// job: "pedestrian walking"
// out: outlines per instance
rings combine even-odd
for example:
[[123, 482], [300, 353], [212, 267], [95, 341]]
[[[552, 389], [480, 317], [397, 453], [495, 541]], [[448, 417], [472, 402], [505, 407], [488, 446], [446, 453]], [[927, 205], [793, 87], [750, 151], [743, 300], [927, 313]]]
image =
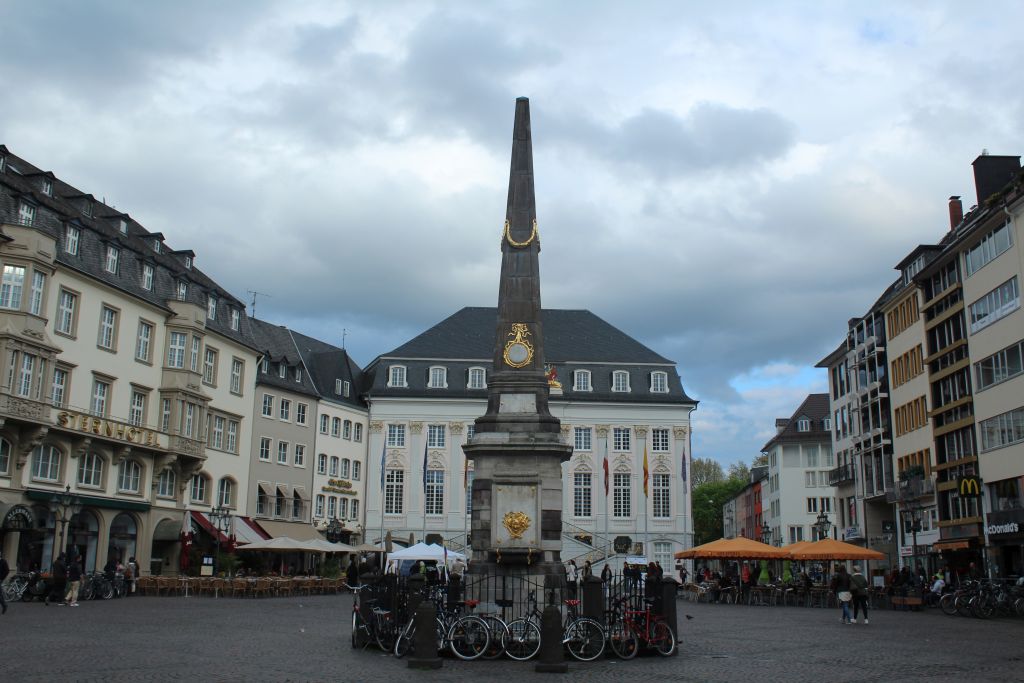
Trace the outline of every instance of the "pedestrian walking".
[[606, 561], [601, 573], [601, 580], [607, 584], [611, 582], [613, 578], [613, 572], [611, 569], [610, 564]]
[[130, 586], [129, 595], [135, 593], [137, 589], [137, 584], [139, 573], [139, 569], [135, 556], [130, 556], [125, 573], [125, 579], [129, 582]]
[[64, 597], [64, 602], [73, 607], [79, 607], [77, 600], [83, 574], [79, 556], [75, 556], [69, 560], [67, 570], [68, 589]]
[[578, 573], [578, 569], [574, 560], [570, 559], [566, 567], [566, 579], [570, 597], [575, 598], [577, 594]]
[[846, 624], [851, 624], [850, 605], [852, 598], [850, 577], [844, 565], [839, 565], [832, 579], [830, 586], [836, 597], [837, 601], [841, 608], [841, 623]]
[[[67, 576], [67, 572], [64, 553], [60, 553], [52, 566], [50, 589], [44, 601], [44, 606], [47, 606], [50, 600], [60, 601], [64, 600]], [[66, 603], [60, 602], [61, 606]]]
[[850, 578], [852, 599], [853, 603], [853, 624], [858, 623], [858, 612], [862, 609], [864, 616], [864, 624], [868, 625], [868, 584], [867, 580], [861, 572], [859, 565], [854, 565], [853, 569], [853, 573]]
[[592, 564], [590, 560], [586, 560], [582, 572], [582, 576], [584, 580], [593, 577], [593, 573]]
[[[8, 575], [10, 570], [8, 563], [0, 552], [0, 585], [1, 587]], [[2, 607], [2, 611], [0, 614], [6, 614], [7, 606], [6, 602], [3, 596], [3, 590], [0, 588], [0, 607]]]

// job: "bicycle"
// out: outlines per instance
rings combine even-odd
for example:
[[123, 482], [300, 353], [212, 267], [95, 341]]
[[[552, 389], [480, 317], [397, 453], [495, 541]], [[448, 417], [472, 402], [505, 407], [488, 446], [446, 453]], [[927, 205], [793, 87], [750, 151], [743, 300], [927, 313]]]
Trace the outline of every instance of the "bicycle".
[[21, 600], [22, 596], [28, 587], [29, 584], [27, 575], [21, 574], [15, 574], [8, 582], [3, 585], [3, 591], [5, 602], [15, 602]]
[[[436, 589], [424, 599], [433, 599], [436, 606], [437, 651], [449, 649], [453, 654], [461, 659], [469, 661], [479, 658], [486, 652], [490, 642], [490, 633], [487, 623], [480, 617], [473, 615], [460, 615], [460, 608], [464, 606], [472, 610], [480, 601], [470, 600], [459, 602], [457, 608], [450, 610], [445, 608], [443, 591]], [[395, 656], [399, 658], [414, 651], [416, 626], [414, 614], [398, 635], [393, 647]]]
[[[572, 656], [581, 661], [592, 661], [603, 654], [605, 646], [605, 633], [603, 627], [596, 620], [577, 614], [580, 599], [564, 600], [566, 607], [566, 616], [563, 622], [562, 644], [567, 648]], [[505, 645], [506, 652], [512, 659], [523, 660], [528, 659], [536, 655], [540, 648], [540, 624], [543, 616], [538, 608], [535, 591], [530, 591], [528, 598], [530, 606], [527, 616], [508, 623], [510, 644]]]
[[609, 616], [609, 642], [614, 653], [622, 659], [630, 659], [636, 656], [642, 643], [648, 647], [653, 647], [661, 656], [671, 656], [675, 651], [677, 642], [675, 635], [663, 616], [654, 613], [651, 608], [655, 598], [644, 598], [645, 609], [630, 609], [627, 598], [622, 598], [615, 602]]

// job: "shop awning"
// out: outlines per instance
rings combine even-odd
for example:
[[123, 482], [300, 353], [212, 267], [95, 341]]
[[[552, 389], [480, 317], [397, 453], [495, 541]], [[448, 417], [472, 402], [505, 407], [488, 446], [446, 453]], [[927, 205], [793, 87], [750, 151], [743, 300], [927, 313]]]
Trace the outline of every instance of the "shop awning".
[[946, 550], [959, 550], [971, 548], [971, 541], [968, 539], [950, 539], [948, 540], [940, 540], [932, 544], [933, 551], [938, 552]]
[[159, 522], [154, 529], [153, 541], [178, 541], [181, 533], [182, 523], [180, 519], [164, 519]]
[[[149, 510], [151, 506], [148, 502], [141, 502], [119, 499], [113, 499], [81, 494], [75, 490], [71, 492], [78, 497], [83, 507], [93, 507], [111, 509], [118, 509], [142, 512]], [[31, 500], [49, 502], [57, 491], [29, 489], [25, 491], [25, 496]]]
[[255, 525], [250, 518], [242, 516], [237, 516], [233, 518], [233, 532], [238, 543], [254, 543], [268, 539], [269, 535], [264, 532]]
[[230, 539], [221, 532], [212, 524], [207, 515], [208, 514], [198, 511], [191, 511], [192, 518], [198, 523], [200, 527], [215, 539], [219, 539], [221, 543], [229, 543]]
[[273, 496], [273, 491], [272, 487], [269, 483], [265, 482], [258, 482], [258, 487], [261, 492], [267, 496]]
[[274, 538], [285, 537], [302, 541], [308, 540], [323, 539], [323, 536], [311, 525], [307, 523], [293, 523], [278, 521], [264, 520], [255, 520], [255, 523]]

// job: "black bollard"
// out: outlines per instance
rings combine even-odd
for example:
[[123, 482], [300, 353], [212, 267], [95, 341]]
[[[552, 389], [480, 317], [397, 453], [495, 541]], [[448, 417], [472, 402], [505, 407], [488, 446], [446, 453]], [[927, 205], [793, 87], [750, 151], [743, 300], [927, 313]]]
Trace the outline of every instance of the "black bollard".
[[407, 598], [406, 611], [404, 619], [411, 618], [415, 613], [417, 608], [421, 602], [423, 597], [423, 591], [426, 581], [424, 576], [417, 574], [413, 574], [408, 577], [407, 584]]
[[604, 606], [603, 591], [604, 583], [599, 577], [593, 576], [589, 576], [584, 579], [582, 585], [582, 608], [581, 612], [582, 616], [592, 618], [598, 621], [598, 623], [604, 623]]
[[543, 609], [541, 624], [541, 642], [538, 662], [535, 666], [535, 671], [545, 673], [567, 673], [568, 667], [564, 657], [562, 638], [563, 633], [561, 612], [555, 605], [549, 605]]
[[[681, 639], [678, 625], [676, 593], [678, 585], [676, 581], [667, 577], [663, 577], [660, 587], [661, 595], [662, 615], [674, 634], [678, 643]], [[679, 650], [677, 646], [675, 654], [678, 654]]]
[[408, 659], [408, 667], [415, 669], [437, 669], [442, 667], [443, 663], [438, 655], [437, 646], [438, 642], [436, 609], [432, 602], [424, 601], [419, 604], [414, 616], [416, 631], [413, 640], [415, 655]]

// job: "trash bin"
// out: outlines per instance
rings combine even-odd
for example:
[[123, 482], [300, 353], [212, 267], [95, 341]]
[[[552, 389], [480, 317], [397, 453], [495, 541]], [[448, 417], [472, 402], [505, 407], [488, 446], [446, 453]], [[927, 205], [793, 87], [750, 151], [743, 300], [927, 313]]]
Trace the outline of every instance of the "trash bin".
[[150, 562], [150, 575], [158, 576], [162, 574], [162, 568], [163, 560], [159, 558], [153, 558]]

